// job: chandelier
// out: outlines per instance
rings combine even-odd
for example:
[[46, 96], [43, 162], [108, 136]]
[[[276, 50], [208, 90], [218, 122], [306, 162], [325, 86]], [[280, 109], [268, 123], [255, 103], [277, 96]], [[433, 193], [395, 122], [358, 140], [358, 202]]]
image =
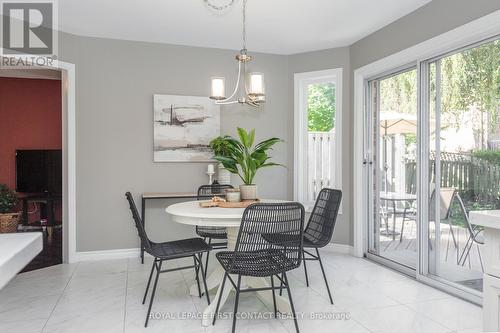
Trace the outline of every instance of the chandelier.
[[[260, 107], [265, 101], [265, 91], [264, 74], [257, 72], [247, 73], [247, 64], [252, 60], [251, 56], [247, 54], [246, 43], [246, 4], [247, 0], [243, 0], [242, 23], [242, 28], [243, 46], [239, 53], [235, 57], [238, 63], [238, 76], [234, 90], [230, 96], [226, 98], [225, 89], [225, 77], [211, 77], [211, 94], [210, 99], [214, 100], [215, 104], [222, 105], [234, 104], [238, 103], [243, 104], [247, 104], [254, 107]], [[216, 6], [211, 4], [209, 0], [205, 0], [206, 5], [213, 10], [220, 12], [231, 6], [235, 2], [232, 0], [225, 6]]]

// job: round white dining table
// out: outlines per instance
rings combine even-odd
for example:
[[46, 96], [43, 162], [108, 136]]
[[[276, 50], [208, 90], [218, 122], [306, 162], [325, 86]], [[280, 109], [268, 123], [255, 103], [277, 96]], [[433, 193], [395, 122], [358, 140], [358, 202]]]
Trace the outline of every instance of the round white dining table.
[[[234, 250], [244, 209], [245, 208], [229, 208], [209, 207], [211, 208], [200, 207], [200, 201], [190, 201], [171, 205], [166, 208], [166, 212], [170, 214], [173, 221], [178, 223], [196, 226], [227, 227], [228, 251]], [[222, 282], [225, 272], [220, 264], [212, 262], [216, 267], [212, 273], [207, 276], [207, 286], [208, 290], [218, 289], [215, 298], [211, 298], [211, 304], [203, 311], [202, 322], [202, 326], [210, 326], [214, 315], [216, 306], [221, 290], [220, 286]], [[242, 285], [251, 288], [265, 288], [271, 286], [265, 278], [257, 277], [242, 277]], [[287, 297], [280, 296], [276, 292], [276, 303], [278, 310], [282, 313], [291, 313], [290, 304]], [[273, 306], [272, 293], [268, 290], [256, 292], [258, 298], [266, 304]], [[222, 296], [220, 308], [222, 308], [230, 293], [234, 288], [231, 283], [226, 283]], [[198, 286], [195, 284], [190, 287], [190, 294], [194, 296], [198, 296]], [[260, 202], [285, 202], [277, 200], [263, 200]]]

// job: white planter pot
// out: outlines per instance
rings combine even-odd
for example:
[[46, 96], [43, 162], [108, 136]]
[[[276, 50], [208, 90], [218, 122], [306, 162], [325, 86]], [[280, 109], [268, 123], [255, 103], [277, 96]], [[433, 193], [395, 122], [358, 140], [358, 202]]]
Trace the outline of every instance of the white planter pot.
[[241, 197], [242, 200], [256, 200], [257, 198], [257, 185], [240, 185], [240, 189]]
[[231, 181], [231, 174], [228, 170], [224, 168], [222, 164], [219, 164], [218, 167], [218, 180], [219, 184], [224, 185], [230, 185]]

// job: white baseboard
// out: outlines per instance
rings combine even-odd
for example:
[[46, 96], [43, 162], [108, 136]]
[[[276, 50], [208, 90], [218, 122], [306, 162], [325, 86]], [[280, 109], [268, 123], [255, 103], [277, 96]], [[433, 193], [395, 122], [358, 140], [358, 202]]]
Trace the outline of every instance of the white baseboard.
[[[77, 252], [75, 256], [76, 258], [75, 262], [86, 261], [109, 260], [114, 259], [137, 258], [140, 256], [140, 248], [131, 248], [129, 249], [103, 250], [104, 251], [93, 251]], [[336, 243], [331, 243], [325, 247], [329, 251], [336, 253], [352, 255], [353, 253], [353, 246], [344, 244]]]
[[331, 252], [342, 254], [353, 255], [353, 246], [345, 244], [335, 243], [331, 243], [324, 248], [328, 248]]
[[130, 249], [122, 249], [110, 250], [96, 251], [76, 252], [75, 256], [76, 258], [75, 262], [86, 261], [106, 260], [115, 259], [121, 259], [139, 257], [140, 253], [140, 248], [132, 248]]

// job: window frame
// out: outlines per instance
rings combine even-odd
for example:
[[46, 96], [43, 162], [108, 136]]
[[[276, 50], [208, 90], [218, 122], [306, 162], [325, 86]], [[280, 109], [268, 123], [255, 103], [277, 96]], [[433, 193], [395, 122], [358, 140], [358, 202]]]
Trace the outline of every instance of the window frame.
[[[334, 177], [331, 187], [342, 190], [342, 115], [343, 111], [342, 104], [342, 94], [343, 72], [342, 68], [336, 68], [334, 69], [297, 73], [294, 74], [294, 171], [293, 200], [303, 203], [307, 210], [310, 210], [315, 203], [307, 200], [307, 158], [303, 158], [307, 152], [308, 134], [308, 87], [310, 84], [335, 83], [335, 131], [334, 135], [335, 155], [333, 158], [333, 173]], [[338, 213], [342, 215], [342, 204]]]

